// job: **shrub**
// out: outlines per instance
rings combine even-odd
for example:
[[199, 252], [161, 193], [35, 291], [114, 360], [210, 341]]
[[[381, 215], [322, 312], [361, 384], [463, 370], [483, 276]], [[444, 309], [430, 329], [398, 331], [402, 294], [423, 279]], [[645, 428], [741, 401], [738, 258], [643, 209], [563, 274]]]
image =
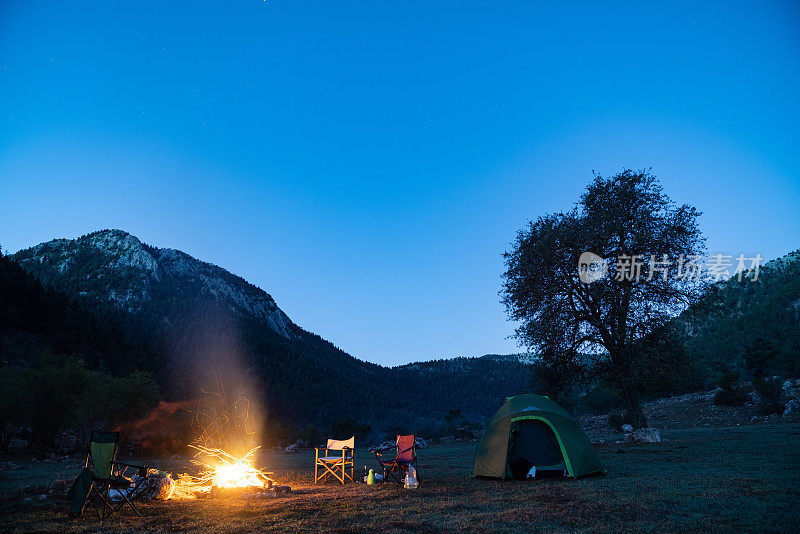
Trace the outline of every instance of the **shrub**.
[[750, 398], [746, 387], [739, 382], [739, 377], [738, 373], [732, 372], [723, 374], [720, 378], [717, 383], [720, 389], [714, 396], [714, 404], [720, 406], [743, 406]]
[[767, 378], [759, 377], [754, 378], [754, 386], [760, 397], [758, 405], [762, 414], [766, 415], [778, 413], [782, 414], [785, 408], [786, 403], [783, 398], [782, 389], [782, 380], [778, 377]]

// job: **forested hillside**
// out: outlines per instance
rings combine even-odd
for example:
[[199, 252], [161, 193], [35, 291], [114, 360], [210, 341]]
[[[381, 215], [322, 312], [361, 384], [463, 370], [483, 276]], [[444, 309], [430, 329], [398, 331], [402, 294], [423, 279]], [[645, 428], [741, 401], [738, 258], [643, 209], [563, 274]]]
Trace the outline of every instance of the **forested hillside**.
[[756, 281], [734, 277], [713, 286], [702, 303], [683, 313], [679, 319], [685, 333], [687, 349], [690, 356], [705, 367], [706, 378], [713, 381], [723, 373], [734, 371], [744, 377], [776, 375], [786, 377], [800, 377], [800, 250], [770, 262], [763, 266]]
[[33, 366], [40, 358], [55, 355], [71, 355], [81, 359], [89, 366], [104, 369], [119, 374], [138, 369], [152, 367], [156, 357], [147, 338], [135, 322], [115, 310], [107, 309], [104, 314], [92, 313], [60, 291], [45, 287], [16, 263], [7, 257], [0, 256], [0, 364], [5, 365]]
[[140, 370], [152, 365], [156, 358], [142, 332], [113, 309], [101, 317], [89, 312], [60, 292], [45, 288], [33, 277], [8, 258], [0, 256], [0, 452], [5, 452], [16, 435], [24, 435], [34, 451], [41, 453], [55, 447], [58, 434], [70, 428], [85, 438], [96, 422], [108, 423], [141, 417], [154, 407], [159, 397], [158, 386], [150, 374]]
[[150, 247], [129, 234], [116, 230], [93, 233], [76, 240], [55, 240], [3, 259], [3, 307], [0, 330], [4, 366], [36, 367], [39, 346], [58, 358], [77, 357], [91, 370], [103, 370], [117, 377], [141, 369], [157, 379], [163, 400], [180, 400], [196, 397], [222, 370], [248, 377], [248, 394], [264, 407], [271, 436], [279, 429], [287, 438], [312, 424], [321, 431], [358, 429], [362, 434], [400, 427], [440, 432], [448, 413], [460, 412], [464, 419], [479, 423], [493, 412], [505, 396], [519, 393], [528, 384], [528, 372], [516, 357], [463, 358], [422, 363], [390, 369], [353, 358], [325, 340], [293, 323], [266, 292], [214, 265], [199, 261], [179, 251]]
[[505, 397], [527, 391], [530, 386], [530, 370], [521, 355], [488, 355], [478, 358], [456, 358], [419, 362], [392, 368], [393, 380], [398, 384], [399, 391], [410, 390], [416, 393], [406, 401], [423, 412], [428, 405], [459, 410], [466, 420], [478, 421], [490, 411], [495, 410], [505, 402]]

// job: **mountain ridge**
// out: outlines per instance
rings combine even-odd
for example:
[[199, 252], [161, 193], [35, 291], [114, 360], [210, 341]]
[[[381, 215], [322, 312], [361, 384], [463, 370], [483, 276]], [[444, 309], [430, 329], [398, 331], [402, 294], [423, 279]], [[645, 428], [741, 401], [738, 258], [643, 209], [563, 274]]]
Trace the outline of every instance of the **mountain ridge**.
[[[177, 399], [191, 394], [194, 368], [208, 356], [228, 352], [242, 353], [243, 373], [256, 378], [270, 412], [281, 418], [301, 425], [311, 421], [323, 424], [344, 416], [338, 399], [346, 393], [353, 408], [345, 415], [379, 428], [386, 425], [385, 419], [410, 428], [420, 425], [435, 426], [450, 409], [462, 410], [464, 416], [476, 421], [488, 416], [505, 396], [526, 389], [528, 381], [525, 365], [516, 359], [499, 356], [461, 359], [457, 370], [452, 363], [432, 361], [423, 365], [427, 369], [450, 369], [452, 373], [420, 373], [408, 368], [389, 368], [355, 358], [321, 337], [295, 324], [278, 306], [269, 293], [221, 267], [197, 259], [177, 249], [152, 247], [123, 230], [103, 230], [72, 239], [56, 239], [16, 252], [10, 258], [45, 286], [63, 293], [102, 317], [111, 312], [126, 314], [135, 329], [146, 333], [152, 352], [162, 357], [151, 359], [148, 370], [158, 377], [166, 396]], [[404, 389], [410, 399], [398, 398], [394, 391]]]
[[[127, 311], [140, 311], [152, 297], [152, 286], [168, 278], [174, 282], [183, 278], [190, 284], [200, 281], [199, 289], [204, 296], [219, 300], [221, 294], [229, 299], [232, 308], [246, 311], [267, 322], [274, 332], [286, 338], [291, 337], [297, 327], [277, 305], [270, 294], [236, 275], [218, 266], [195, 258], [177, 249], [154, 247], [143, 243], [137, 237], [122, 230], [112, 229], [93, 232], [72, 240], [56, 239], [16, 252], [12, 258], [41, 279], [44, 284], [52, 283], [58, 287], [58, 276], [44, 268], [45, 260], [59, 275], [69, 271], [76, 262], [71, 249], [92, 248], [104, 255], [107, 264], [101, 267], [111, 270], [123, 268], [136, 270], [133, 277], [128, 276], [128, 283], [135, 285], [122, 295], [113, 289], [103, 296], [93, 284], [87, 284], [78, 292], [84, 296], [92, 297], [122, 309], [127, 304]], [[239, 291], [234, 290], [234, 283], [240, 287]], [[181, 290], [188, 292], [188, 288], [179, 286]], [[139, 304], [135, 309], [131, 304]]]

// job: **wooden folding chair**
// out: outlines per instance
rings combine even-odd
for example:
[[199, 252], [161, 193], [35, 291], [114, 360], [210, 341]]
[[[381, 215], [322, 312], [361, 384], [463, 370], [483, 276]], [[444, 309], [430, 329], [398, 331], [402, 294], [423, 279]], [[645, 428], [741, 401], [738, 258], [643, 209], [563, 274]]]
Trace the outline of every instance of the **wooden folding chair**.
[[[347, 440], [338, 440], [328, 439], [326, 448], [315, 447], [315, 484], [321, 479], [325, 483], [331, 475], [343, 484], [348, 478], [352, 483], [354, 480], [354, 447], [355, 438], [354, 436]], [[341, 455], [328, 453], [330, 451], [340, 451]], [[321, 456], [320, 451], [325, 451]]]

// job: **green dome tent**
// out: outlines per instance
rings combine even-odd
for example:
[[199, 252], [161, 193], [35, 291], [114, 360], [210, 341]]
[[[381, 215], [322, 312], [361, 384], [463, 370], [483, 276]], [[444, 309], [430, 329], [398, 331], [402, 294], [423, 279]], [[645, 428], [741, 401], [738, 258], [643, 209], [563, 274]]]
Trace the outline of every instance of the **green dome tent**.
[[564, 409], [546, 397], [530, 394], [524, 394], [508, 398], [506, 402], [496, 413], [488, 425], [485, 434], [477, 447], [474, 469], [475, 476], [507, 479], [524, 478], [534, 473], [538, 476], [562, 476], [579, 477], [602, 472], [601, 463], [591, 443], [583, 430]]

